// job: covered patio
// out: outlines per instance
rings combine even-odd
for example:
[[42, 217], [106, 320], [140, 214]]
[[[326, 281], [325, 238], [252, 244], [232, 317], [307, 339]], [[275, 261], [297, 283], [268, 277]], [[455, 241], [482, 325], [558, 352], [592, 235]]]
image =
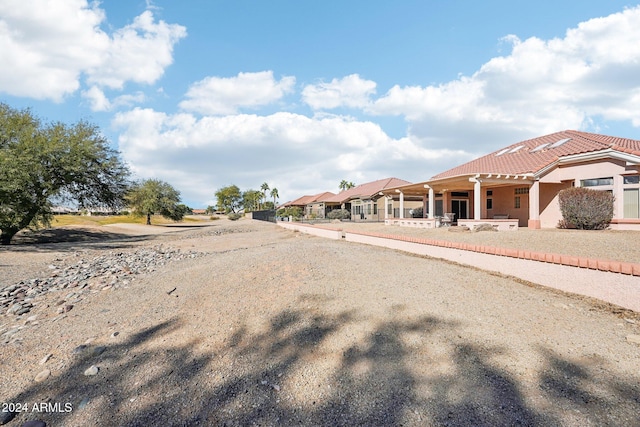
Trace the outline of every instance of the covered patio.
[[[531, 226], [530, 220], [540, 218], [535, 208], [539, 206], [539, 182], [535, 180], [532, 174], [505, 175], [501, 174], [466, 174], [422, 182], [384, 190], [382, 194], [388, 198], [399, 195], [401, 208], [399, 218], [389, 215], [385, 216], [385, 224], [421, 228], [434, 228], [453, 225], [464, 226], [473, 229], [481, 224], [489, 224], [498, 230], [505, 231], [517, 230], [520, 226]], [[422, 218], [404, 217], [403, 200], [407, 197], [421, 197], [423, 201]]]

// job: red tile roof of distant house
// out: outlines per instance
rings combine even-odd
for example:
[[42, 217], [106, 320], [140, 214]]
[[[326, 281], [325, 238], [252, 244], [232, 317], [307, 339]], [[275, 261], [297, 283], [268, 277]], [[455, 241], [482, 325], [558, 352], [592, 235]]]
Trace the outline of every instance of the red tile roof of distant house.
[[306, 195], [292, 201], [283, 204], [283, 206], [304, 206], [311, 203], [324, 201], [324, 199], [328, 197], [335, 196], [335, 194], [330, 192], [324, 192], [314, 195]]
[[640, 141], [572, 130], [568, 130], [520, 142], [509, 146], [436, 175], [431, 179], [438, 179], [477, 173], [517, 174], [535, 173], [554, 163], [561, 157], [611, 149], [640, 156]]
[[358, 197], [367, 198], [372, 197], [382, 190], [389, 187], [395, 187], [410, 184], [410, 182], [396, 178], [387, 178], [359, 185], [343, 191], [331, 197], [324, 199], [325, 202], [334, 203], [343, 203], [351, 199], [358, 198]]

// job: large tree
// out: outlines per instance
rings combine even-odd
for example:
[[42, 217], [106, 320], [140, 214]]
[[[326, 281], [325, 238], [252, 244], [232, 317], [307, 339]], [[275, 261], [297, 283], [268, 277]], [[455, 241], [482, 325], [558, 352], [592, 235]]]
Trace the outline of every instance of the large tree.
[[242, 195], [240, 190], [238, 186], [234, 185], [229, 185], [231, 186], [224, 187], [218, 190], [215, 194], [217, 201], [218, 209], [223, 210], [227, 213], [231, 212], [236, 213], [242, 206]]
[[274, 201], [273, 203], [274, 207], [275, 210], [277, 206], [276, 203], [276, 199], [279, 198], [278, 188], [273, 188], [270, 190], [270, 194]]
[[157, 214], [169, 219], [176, 221], [181, 221], [185, 214], [189, 213], [190, 209], [184, 205], [180, 203], [180, 192], [167, 183], [157, 179], [148, 179], [134, 184], [126, 198], [129, 206], [133, 209], [135, 215], [146, 215], [146, 224], [151, 226], [151, 216]]
[[7, 245], [18, 231], [27, 228], [33, 229], [50, 224], [52, 216], [51, 208], [53, 202], [72, 202], [80, 207], [106, 207], [117, 209], [123, 206], [123, 198], [128, 188], [129, 170], [121, 160], [118, 152], [110, 148], [108, 142], [96, 126], [83, 121], [70, 125], [60, 123], [44, 124], [28, 110], [18, 110], [0, 102], [0, 244]]
[[263, 183], [260, 188], [262, 191], [263, 195], [263, 199], [266, 203], [267, 193], [267, 192], [270, 188], [267, 182], [263, 182]]
[[260, 210], [260, 201], [264, 195], [261, 191], [249, 189], [242, 193], [242, 203], [244, 207], [245, 211], [249, 212], [250, 211]]

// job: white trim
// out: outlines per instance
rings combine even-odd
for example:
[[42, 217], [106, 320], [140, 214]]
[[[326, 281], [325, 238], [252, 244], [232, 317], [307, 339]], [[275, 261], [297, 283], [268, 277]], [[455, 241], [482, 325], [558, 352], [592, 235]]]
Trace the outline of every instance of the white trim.
[[534, 173], [535, 178], [540, 178], [552, 169], [560, 165], [607, 159], [611, 158], [625, 161], [627, 164], [640, 165], [640, 156], [621, 152], [613, 149], [606, 149], [598, 151], [564, 156], [559, 158], [553, 162]]

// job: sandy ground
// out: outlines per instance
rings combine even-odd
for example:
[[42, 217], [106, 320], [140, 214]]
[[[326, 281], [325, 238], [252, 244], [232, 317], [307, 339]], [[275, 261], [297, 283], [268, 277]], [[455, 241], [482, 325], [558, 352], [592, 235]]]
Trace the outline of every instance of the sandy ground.
[[[272, 224], [243, 220], [234, 223], [221, 220], [207, 227], [154, 230], [113, 227], [73, 241], [19, 245], [0, 251], [3, 282], [39, 275], [53, 259], [70, 260], [79, 252], [88, 258], [111, 250], [126, 251], [161, 243], [169, 247], [208, 252], [204, 257], [176, 262], [134, 280], [128, 287], [92, 294], [61, 319], [56, 313], [55, 294], [39, 303], [31, 314], [38, 318], [19, 332], [20, 340], [0, 346], [0, 394], [3, 405], [24, 404], [24, 409], [7, 425], [18, 426], [30, 419], [45, 420], [49, 426], [248, 425], [611, 425], [640, 426], [640, 345], [640, 319], [631, 312], [620, 312], [586, 299], [534, 286], [472, 268], [380, 248], [313, 237], [281, 229]], [[41, 383], [33, 380], [45, 368], [52, 374]], [[2, 315], [0, 325], [26, 322]], [[92, 377], [82, 374], [93, 365], [100, 371]]]

